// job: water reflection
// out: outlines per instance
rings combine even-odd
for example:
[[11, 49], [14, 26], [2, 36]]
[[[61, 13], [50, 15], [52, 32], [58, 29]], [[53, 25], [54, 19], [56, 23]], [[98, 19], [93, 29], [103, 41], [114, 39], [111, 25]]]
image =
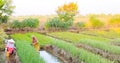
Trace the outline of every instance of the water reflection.
[[58, 58], [47, 52], [43, 50], [44, 51], [40, 51], [40, 56], [44, 59], [46, 63], [62, 63]]

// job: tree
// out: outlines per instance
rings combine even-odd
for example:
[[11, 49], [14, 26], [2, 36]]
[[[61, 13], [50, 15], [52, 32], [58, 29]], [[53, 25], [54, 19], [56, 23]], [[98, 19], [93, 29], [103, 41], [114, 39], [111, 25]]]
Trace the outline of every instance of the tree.
[[59, 6], [57, 10], [57, 13], [59, 17], [61, 20], [62, 21], [67, 22], [65, 21], [74, 20], [74, 16], [78, 13], [78, 5], [76, 3], [72, 2], [71, 2], [67, 4], [62, 5], [64, 6]]
[[6, 23], [9, 17], [13, 12], [13, 9], [16, 7], [12, 5], [12, 0], [0, 0], [0, 23]]

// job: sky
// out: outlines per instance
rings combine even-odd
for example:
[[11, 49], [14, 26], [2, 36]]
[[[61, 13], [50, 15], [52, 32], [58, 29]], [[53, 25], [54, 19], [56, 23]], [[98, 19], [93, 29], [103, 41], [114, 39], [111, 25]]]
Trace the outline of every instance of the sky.
[[63, 5], [65, 3], [74, 2], [78, 4], [79, 8], [79, 14], [85, 15], [88, 14], [103, 14], [101, 13], [108, 14], [115, 14], [119, 13], [120, 15], [120, 0], [13, 0], [13, 5], [17, 6], [16, 7], [14, 10], [14, 11], [13, 15], [17, 16], [22, 15], [47, 15], [56, 14], [56, 11], [57, 7]]

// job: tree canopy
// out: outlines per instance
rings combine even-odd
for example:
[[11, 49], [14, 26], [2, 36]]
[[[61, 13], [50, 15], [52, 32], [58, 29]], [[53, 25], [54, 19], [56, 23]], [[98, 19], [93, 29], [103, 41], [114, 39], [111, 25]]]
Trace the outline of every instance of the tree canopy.
[[8, 19], [8, 17], [12, 14], [15, 7], [15, 6], [12, 5], [12, 0], [0, 0], [0, 23], [6, 23]]

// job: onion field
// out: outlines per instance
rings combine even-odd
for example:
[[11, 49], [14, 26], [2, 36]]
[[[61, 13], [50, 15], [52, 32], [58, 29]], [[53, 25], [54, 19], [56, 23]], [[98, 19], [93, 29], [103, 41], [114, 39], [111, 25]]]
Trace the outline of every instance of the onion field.
[[[81, 61], [85, 63], [117, 63], [116, 61], [107, 59], [108, 58], [103, 58], [103, 57], [97, 54], [95, 54], [89, 51], [84, 49], [85, 48], [79, 48], [75, 46], [75, 43], [81, 43], [92, 46], [93, 47], [100, 48], [109, 52], [113, 53], [114, 54], [119, 54], [119, 47], [117, 46], [113, 46], [115, 45], [109, 46], [109, 43], [109, 39], [106, 39], [105, 42], [100, 42], [99, 40], [103, 40], [103, 38], [98, 38], [98, 40], [96, 36], [96, 40], [95, 37], [90, 37], [90, 39], [88, 36], [88, 40], [86, 39], [87, 40], [83, 40], [83, 38], [80, 38], [79, 34], [76, 34], [68, 32], [58, 32], [56, 33], [51, 33], [48, 35], [52, 35], [50, 36], [42, 35], [42, 34], [37, 33], [33, 33], [19, 34], [13, 34], [12, 36], [16, 42], [17, 52], [19, 56], [22, 63], [27, 63], [25, 62], [32, 63], [45, 63], [43, 59], [40, 57], [39, 56], [37, 52], [38, 51], [35, 51], [34, 47], [30, 45], [31, 43], [31, 36], [34, 35], [38, 38], [39, 42], [40, 47], [41, 46], [44, 46], [50, 44], [55, 46], [61, 49], [66, 51], [67, 53], [72, 54], [70, 55], [74, 58], [76, 58], [80, 61], [78, 63], [82, 62]], [[74, 43], [70, 43], [64, 40], [65, 39], [70, 40]], [[108, 46], [107, 46], [103, 48], [101, 47], [101, 43], [104, 45], [102, 46], [108, 45]], [[115, 47], [111, 50], [110, 50], [106, 47]], [[55, 36], [55, 37], [62, 38], [60, 39], [54, 38], [52, 37], [51, 36]], [[76, 37], [72, 37], [74, 36], [76, 35]], [[98, 46], [95, 44], [99, 44]], [[95, 39], [94, 41], [93, 38]], [[85, 37], [87, 37], [86, 35]], [[67, 35], [68, 34], [70, 35]], [[79, 38], [76, 38], [77, 37]]]

